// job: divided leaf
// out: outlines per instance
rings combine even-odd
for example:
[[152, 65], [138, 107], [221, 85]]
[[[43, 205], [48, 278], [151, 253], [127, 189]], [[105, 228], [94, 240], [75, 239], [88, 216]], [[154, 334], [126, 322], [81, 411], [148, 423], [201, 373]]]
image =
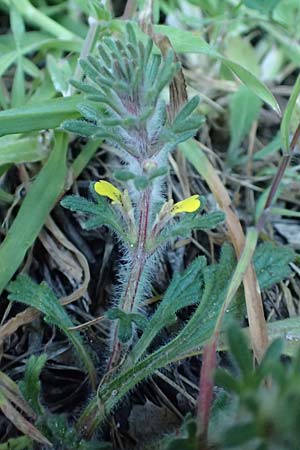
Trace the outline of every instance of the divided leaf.
[[164, 295], [162, 300], [156, 311], [148, 323], [143, 334], [135, 346], [131, 358], [136, 362], [148, 348], [152, 341], [164, 327], [176, 322], [176, 312], [185, 307], [196, 303], [200, 301], [203, 281], [202, 276], [203, 269], [206, 265], [206, 257], [199, 257], [193, 261], [187, 269], [181, 274], [175, 274], [167, 290]]
[[225, 216], [223, 212], [219, 211], [215, 211], [210, 213], [199, 215], [199, 213], [191, 214], [186, 214], [176, 222], [169, 225], [164, 228], [160, 234], [157, 240], [157, 245], [161, 245], [175, 238], [180, 237], [184, 238], [190, 235], [191, 231], [195, 231], [215, 228], [218, 224], [224, 221]]
[[271, 243], [266, 243], [258, 246], [254, 254], [253, 260], [255, 269], [260, 287], [263, 290], [271, 287], [285, 278], [289, 277], [291, 273], [289, 263], [293, 262], [295, 258], [295, 254], [293, 250], [287, 247], [282, 247], [276, 246]]
[[[106, 384], [100, 389], [96, 398], [91, 401], [81, 419], [81, 424], [91, 431], [97, 427], [124, 397], [132, 389], [141, 381], [150, 376], [157, 370], [185, 357], [201, 347], [208, 341], [214, 331], [215, 325], [224, 301], [228, 285], [235, 266], [235, 258], [232, 246], [224, 245], [221, 254], [220, 263], [210, 266], [205, 266], [203, 270], [204, 284], [203, 293], [199, 305], [190, 319], [176, 337], [158, 349], [142, 359], [137, 361], [137, 359], [147, 347], [146, 341], [141, 349], [138, 342], [124, 364], [124, 370], [120, 373], [110, 382]], [[153, 332], [148, 340], [151, 341]]]
[[147, 324], [147, 319], [142, 315], [138, 313], [126, 313], [119, 308], [115, 307], [107, 311], [106, 316], [111, 320], [118, 320], [118, 333], [120, 341], [124, 343], [128, 342], [132, 337], [133, 325], [134, 324], [140, 329], [144, 329]]
[[84, 197], [71, 195], [72, 196], [66, 196], [61, 202], [62, 206], [72, 211], [85, 214], [89, 217], [84, 223], [82, 227], [87, 230], [98, 228], [104, 225], [108, 226], [113, 231], [125, 242], [129, 243], [128, 233], [126, 233], [126, 228], [125, 224], [121, 218], [114, 210], [106, 200], [100, 196], [97, 196], [97, 203], [86, 199]]

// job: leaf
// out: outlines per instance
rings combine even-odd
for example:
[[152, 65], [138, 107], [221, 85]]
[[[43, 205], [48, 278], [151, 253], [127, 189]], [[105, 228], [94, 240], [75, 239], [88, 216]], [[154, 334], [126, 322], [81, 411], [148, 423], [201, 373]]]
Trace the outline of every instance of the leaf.
[[236, 378], [230, 374], [227, 370], [221, 368], [217, 368], [214, 379], [216, 384], [223, 387], [223, 388], [229, 392], [231, 392], [238, 393], [240, 385]]
[[18, 133], [24, 133], [39, 130], [56, 128], [60, 126], [63, 121], [67, 119], [79, 117], [80, 115], [76, 108], [78, 103], [83, 99], [81, 95], [69, 96], [71, 97], [52, 99], [29, 106], [25, 106], [11, 109], [0, 112], [0, 136]]
[[46, 321], [58, 327], [67, 337], [74, 346], [80, 358], [84, 364], [90, 377], [93, 386], [95, 383], [95, 369], [89, 355], [88, 354], [83, 345], [79, 333], [68, 330], [74, 326], [70, 318], [64, 308], [59, 302], [53, 292], [45, 282], [44, 282], [39, 285], [35, 284], [27, 275], [19, 275], [16, 280], [10, 283], [8, 287], [9, 294], [8, 299], [11, 301], [17, 301], [35, 308], [43, 313]]
[[129, 242], [129, 237], [126, 233], [125, 225], [118, 215], [110, 205], [108, 201], [97, 195], [97, 203], [88, 200], [79, 196], [66, 196], [61, 202], [62, 206], [75, 212], [83, 213], [88, 215], [88, 220], [83, 223], [83, 228], [88, 230], [98, 228], [105, 225], [112, 229], [117, 235], [121, 237], [125, 242]]
[[203, 281], [203, 269], [206, 265], [206, 261], [205, 257], [199, 257], [181, 274], [175, 274], [171, 281], [169, 286], [164, 295], [157, 309], [145, 328], [141, 337], [135, 346], [131, 356], [130, 357], [134, 362], [138, 361], [145, 352], [154, 338], [155, 338], [164, 327], [170, 325], [176, 321], [176, 313], [181, 309], [192, 304], [199, 302], [201, 297]]
[[294, 261], [295, 257], [294, 251], [286, 246], [282, 247], [277, 246], [271, 243], [266, 243], [258, 246], [254, 254], [253, 261], [259, 284], [261, 289], [267, 289], [284, 279], [289, 277], [291, 275], [291, 271], [289, 264]]
[[67, 173], [66, 160], [66, 156], [68, 144], [67, 137], [64, 133], [57, 133], [53, 150], [46, 163], [35, 180], [30, 187], [26, 196], [5, 238], [0, 246], [0, 293], [1, 293], [22, 262], [28, 250], [32, 245], [37, 237], [51, 210], [58, 200], [63, 190]]
[[[274, 110], [280, 114], [280, 108], [275, 98], [272, 93], [265, 84], [260, 81], [253, 73], [239, 64], [225, 57], [219, 53], [212, 47], [201, 37], [200, 33], [188, 31], [164, 25], [155, 25], [154, 28], [155, 32], [167, 36], [170, 40], [173, 47], [176, 53], [196, 53], [205, 54], [214, 59], [221, 61], [251, 90], [262, 100], [272, 107]], [[122, 28], [124, 25], [120, 19], [116, 19], [112, 22]], [[143, 34], [139, 31], [137, 31], [139, 38], [143, 39]], [[132, 26], [137, 30], [138, 28], [136, 24], [132, 22]]]
[[200, 215], [197, 213], [193, 214], [189, 213], [184, 215], [179, 221], [164, 228], [157, 240], [157, 245], [161, 245], [169, 241], [178, 237], [188, 237], [192, 231], [210, 229], [216, 228], [215, 227], [224, 220], [225, 216], [223, 212], [219, 211], [215, 211], [206, 214]]
[[169, 26], [163, 25], [154, 25], [155, 32], [166, 36], [169, 38], [176, 53], [200, 53], [213, 54], [214, 50], [210, 46], [201, 36], [199, 32], [191, 32], [181, 29]]
[[257, 369], [258, 374], [260, 378], [261, 379], [272, 372], [272, 368], [274, 367], [274, 362], [279, 362], [281, 356], [283, 352], [283, 341], [281, 338], [277, 338], [271, 343], [266, 352], [258, 368]]
[[230, 133], [231, 138], [227, 156], [227, 162], [231, 167], [239, 162], [239, 158], [240, 152], [238, 151], [238, 147], [249, 132], [254, 121], [258, 119], [262, 104], [260, 99], [256, 96], [246, 87], [243, 86], [232, 96], [229, 107], [230, 115], [229, 117]]
[[253, 439], [258, 436], [258, 432], [256, 424], [253, 422], [247, 422], [247, 423], [235, 425], [226, 430], [224, 437], [224, 445], [228, 447], [237, 447], [241, 448], [240, 445], [252, 440]]
[[264, 14], [268, 14], [272, 11], [274, 10], [277, 5], [281, 0], [243, 0], [244, 5], [249, 8], [252, 9], [258, 10], [260, 12]]
[[189, 413], [185, 418], [182, 426], [180, 432], [180, 436], [175, 438], [171, 438], [169, 443], [166, 448], [166, 450], [197, 450], [197, 448], [201, 449], [202, 447], [200, 443], [200, 438], [198, 434], [197, 424], [194, 418]]
[[135, 174], [129, 170], [119, 169], [120, 170], [116, 170], [113, 174], [115, 179], [119, 180], [120, 181], [128, 181], [134, 178], [135, 176]]
[[31, 418], [35, 418], [34, 413], [27, 402], [24, 400], [18, 387], [9, 377], [2, 372], [0, 372], [0, 409], [2, 412], [14, 426], [24, 434], [37, 442], [51, 446], [51, 444], [42, 433], [29, 422], [24, 416], [25, 415]]
[[230, 60], [244, 67], [254, 75], [258, 78], [260, 73], [260, 68], [257, 55], [255, 50], [247, 38], [239, 36], [235, 36], [233, 37], [229, 37], [226, 41], [226, 57]]
[[[87, 433], [92, 433], [95, 429], [127, 394], [132, 389], [140, 382], [151, 375], [157, 370], [162, 368], [173, 362], [177, 361], [204, 345], [210, 338], [214, 330], [216, 322], [222, 308], [229, 282], [235, 266], [235, 259], [234, 252], [231, 246], [225, 244], [222, 249], [221, 256], [219, 264], [205, 267], [203, 271], [204, 283], [203, 295], [199, 304], [195, 312], [176, 337], [146, 357], [133, 364], [130, 353], [124, 365], [125, 369], [111, 381], [104, 385], [98, 392], [98, 396], [90, 402], [80, 419], [79, 425], [86, 428]], [[132, 353], [134, 356], [135, 348], [134, 346]]]
[[20, 46], [24, 37], [25, 32], [25, 28], [23, 19], [19, 11], [17, 11], [13, 4], [10, 9], [10, 18], [11, 30], [13, 34], [14, 40], [17, 48]]
[[80, 136], [89, 137], [93, 138], [99, 133], [101, 129], [98, 126], [86, 121], [82, 120], [67, 120], [62, 123], [62, 128], [67, 131], [78, 134]]
[[25, 79], [23, 67], [23, 63], [22, 58], [18, 58], [16, 70], [14, 76], [12, 89], [11, 94], [11, 101], [12, 107], [21, 107], [25, 102]]
[[47, 150], [41, 145], [39, 136], [27, 136], [21, 137], [12, 135], [13, 136], [0, 137], [0, 166], [2, 165], [11, 163], [16, 164], [28, 162], [34, 162], [42, 160], [47, 156]]
[[223, 57], [218, 58], [243, 82], [245, 86], [249, 89], [255, 94], [262, 100], [269, 105], [280, 115], [280, 108], [275, 98], [269, 89], [257, 78], [250, 72], [246, 69], [240, 65], [234, 62]]
[[55, 449], [68, 450], [113, 450], [110, 444], [102, 441], [94, 440], [85, 441], [80, 436], [80, 435], [74, 426], [68, 420], [66, 414], [48, 414], [45, 415], [40, 422], [41, 424], [41, 428], [51, 441]]
[[242, 332], [239, 327], [235, 325], [228, 327], [227, 334], [230, 350], [244, 378], [252, 374], [253, 368], [253, 359], [252, 354], [249, 349], [247, 341], [244, 334]]
[[26, 436], [20, 436], [22, 437], [13, 438], [0, 445], [0, 450], [32, 450], [33, 446], [32, 439]]
[[272, 141], [253, 155], [253, 159], [256, 160], [262, 160], [269, 156], [270, 155], [275, 154], [281, 147], [281, 138], [279, 132]]
[[57, 92], [61, 93], [65, 97], [68, 93], [69, 85], [69, 81], [72, 75], [72, 70], [68, 61], [64, 59], [59, 60], [55, 59], [53, 55], [49, 54], [47, 57], [47, 67], [50, 74], [51, 79], [55, 88]]
[[288, 152], [290, 151], [290, 139], [291, 125], [292, 117], [300, 91], [300, 76], [298, 76], [291, 95], [284, 113], [281, 124], [280, 130], [281, 140], [283, 144], [284, 150]]
[[43, 414], [44, 410], [39, 400], [41, 385], [39, 380], [40, 374], [47, 360], [47, 354], [42, 354], [39, 356], [32, 355], [26, 362], [25, 374], [23, 380], [19, 382], [19, 386], [25, 398], [36, 413], [39, 415]]
[[134, 323], [138, 328], [142, 330], [146, 327], [147, 323], [147, 319], [142, 315], [138, 313], [127, 313], [119, 308], [115, 307], [108, 310], [106, 314], [107, 318], [111, 320], [118, 320], [118, 335], [121, 342], [124, 343], [128, 342], [132, 336], [132, 330]]
[[154, 26], [155, 31], [168, 36], [176, 53], [203, 53], [224, 63], [239, 79], [262, 100], [268, 104], [276, 111], [280, 113], [279, 105], [271, 92], [264, 83], [263, 83], [250, 71], [239, 64], [227, 58], [220, 54], [201, 38], [200, 34], [178, 29], [163, 25]]
[[12, 0], [13, 3], [17, 10], [21, 13], [25, 20], [34, 25], [53, 35], [62, 40], [66, 39], [75, 40], [79, 40], [78, 37], [62, 26], [57, 22], [49, 17], [41, 11], [32, 5], [29, 0]]

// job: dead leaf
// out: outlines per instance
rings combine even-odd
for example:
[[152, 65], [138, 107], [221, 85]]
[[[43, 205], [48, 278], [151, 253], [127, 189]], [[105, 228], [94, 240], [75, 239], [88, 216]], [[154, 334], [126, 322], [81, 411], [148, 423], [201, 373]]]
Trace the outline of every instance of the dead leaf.
[[[35, 418], [35, 413], [23, 397], [17, 384], [3, 372], [0, 372], [0, 408], [5, 416], [9, 419], [12, 424], [22, 432], [36, 441], [40, 443], [48, 445], [52, 447], [52, 444], [21, 414], [24, 413], [29, 417], [33, 419]], [[20, 412], [14, 407], [17, 406], [21, 412]]]

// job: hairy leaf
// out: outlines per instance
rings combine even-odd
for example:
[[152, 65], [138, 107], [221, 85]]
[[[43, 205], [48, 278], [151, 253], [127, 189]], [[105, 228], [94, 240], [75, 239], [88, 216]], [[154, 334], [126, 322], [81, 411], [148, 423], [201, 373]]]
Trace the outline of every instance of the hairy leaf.
[[197, 214], [199, 213], [191, 214], [185, 214], [181, 219], [170, 225], [164, 228], [158, 238], [157, 243], [159, 245], [163, 244], [169, 241], [178, 237], [188, 237], [193, 230], [198, 230], [213, 229], [220, 223], [224, 220], [225, 216], [223, 212], [219, 211], [215, 211], [202, 215]]
[[295, 254], [293, 250], [287, 247], [280, 247], [270, 243], [266, 243], [258, 246], [254, 254], [254, 264], [259, 284], [261, 289], [266, 289], [271, 287], [280, 281], [290, 276], [291, 272], [289, 265], [289, 263], [293, 262], [295, 258]]
[[[80, 423], [91, 433], [99, 423], [101, 423], [123, 397], [141, 381], [148, 377], [157, 370], [166, 366], [172, 362], [177, 361], [196, 349], [203, 346], [209, 339], [214, 331], [215, 324], [221, 310], [235, 264], [235, 258], [233, 249], [228, 245], [224, 245], [222, 249], [221, 256], [219, 264], [204, 267], [203, 272], [204, 287], [200, 302], [195, 312], [183, 328], [175, 338], [152, 353], [144, 358], [133, 364], [132, 363], [131, 355], [129, 355], [125, 369], [110, 382], [103, 386], [98, 393], [98, 397], [92, 400], [81, 417]], [[134, 356], [135, 346], [132, 353]]]
[[113, 231], [120, 237], [121, 237], [123, 241], [128, 243], [128, 234], [125, 233], [126, 229], [122, 219], [117, 214], [107, 201], [99, 196], [97, 199], [97, 203], [88, 200], [83, 197], [70, 195], [72, 196], [66, 196], [61, 202], [62, 206], [75, 212], [79, 213], [83, 213], [87, 215], [89, 219], [84, 222], [83, 227], [88, 230], [98, 228], [104, 225], [108, 226]]
[[199, 257], [181, 274], [175, 274], [159, 306], [146, 327], [141, 337], [135, 346], [132, 354], [130, 357], [135, 363], [147, 349], [154, 338], [164, 327], [170, 325], [176, 321], [176, 312], [185, 307], [200, 301], [202, 289], [203, 289], [203, 269], [206, 265], [206, 259], [203, 257]]

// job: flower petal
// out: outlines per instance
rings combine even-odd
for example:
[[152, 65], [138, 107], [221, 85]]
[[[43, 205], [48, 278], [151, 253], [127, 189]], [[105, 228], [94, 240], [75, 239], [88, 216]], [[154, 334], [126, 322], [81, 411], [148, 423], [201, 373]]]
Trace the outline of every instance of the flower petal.
[[198, 193], [181, 201], [175, 204], [174, 205], [171, 210], [171, 214], [174, 215], [184, 212], [195, 212], [200, 207], [201, 203]]
[[112, 184], [106, 181], [102, 180], [99, 181], [94, 184], [94, 189], [99, 195], [107, 197], [113, 201], [113, 203], [117, 203], [121, 204], [122, 202], [122, 195], [121, 191]]

